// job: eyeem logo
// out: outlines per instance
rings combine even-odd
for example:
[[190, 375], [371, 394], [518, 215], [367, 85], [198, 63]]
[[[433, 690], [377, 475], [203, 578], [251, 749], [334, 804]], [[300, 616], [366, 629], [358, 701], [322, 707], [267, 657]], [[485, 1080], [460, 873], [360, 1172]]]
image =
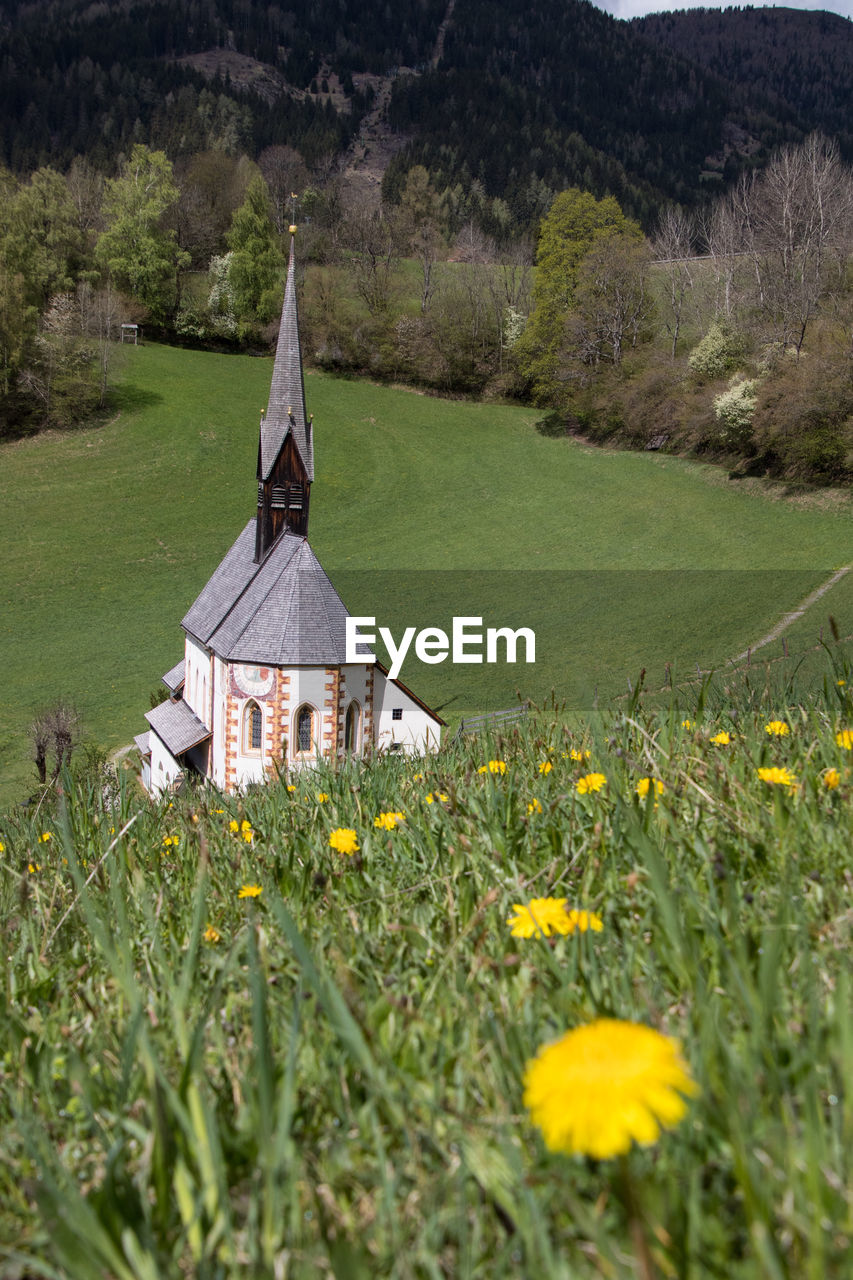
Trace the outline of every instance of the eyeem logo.
[[[427, 664], [438, 664], [450, 657], [454, 664], [498, 663], [498, 642], [505, 642], [504, 661], [515, 664], [519, 640], [523, 640], [526, 664], [535, 663], [535, 632], [525, 626], [515, 631], [507, 627], [483, 629], [482, 617], [453, 617], [451, 638], [442, 628], [430, 627], [417, 631], [415, 627], [407, 627], [397, 645], [389, 628], [379, 626], [378, 633], [391, 659], [389, 677], [394, 680], [399, 676], [403, 662], [414, 640], [415, 654], [419, 660]], [[361, 616], [346, 618], [346, 663], [376, 662], [375, 655], [359, 651], [359, 645], [376, 643], [376, 632], [361, 631], [362, 627], [376, 627], [376, 617]], [[482, 654], [485, 642], [485, 660]]]

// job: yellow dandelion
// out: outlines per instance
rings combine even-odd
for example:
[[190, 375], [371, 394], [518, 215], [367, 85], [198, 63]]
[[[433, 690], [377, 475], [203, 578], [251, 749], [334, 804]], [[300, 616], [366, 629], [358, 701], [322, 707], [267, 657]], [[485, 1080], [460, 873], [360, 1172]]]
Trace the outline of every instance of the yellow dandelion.
[[217, 808], [212, 811], [214, 815], [223, 815], [225, 811], [221, 808]]
[[835, 789], [839, 787], [841, 779], [839, 771], [834, 768], [829, 768], [823, 773], [822, 778], [823, 785], [828, 789]]
[[229, 830], [233, 833], [237, 833], [240, 829], [240, 825], [237, 821], [232, 819], [229, 824]]
[[425, 800], [427, 804], [432, 804], [438, 801], [445, 803], [448, 803], [449, 797], [447, 794], [439, 792], [431, 792], [426, 795]]
[[774, 767], [757, 768], [757, 772], [760, 779], [768, 784], [792, 787], [796, 787], [796, 777], [786, 768]]
[[543, 811], [543, 806], [537, 797], [527, 803], [527, 811], [528, 815], [542, 813]]
[[28, 862], [28, 873], [32, 875], [40, 872], [42, 868], [40, 864], [36, 863]]
[[576, 783], [576, 789], [579, 794], [587, 794], [599, 791], [606, 785], [606, 778], [604, 774], [598, 772], [594, 772], [585, 775], [578, 779]]
[[212, 924], [208, 924], [202, 936], [204, 940], [209, 943], [216, 944], [221, 940], [221, 936], [217, 929]]
[[527, 905], [518, 903], [512, 905], [516, 915], [507, 918], [507, 924], [512, 925], [511, 936], [525, 938], [543, 936], [547, 937], [554, 933], [564, 935], [570, 933], [572, 929], [566, 907], [567, 898], [533, 898]]
[[417, 773], [413, 775], [413, 781], [417, 782], [418, 781], [422, 781], [425, 779], [425, 775], [422, 773]]
[[645, 777], [639, 780], [635, 789], [637, 795], [641, 798], [647, 797], [651, 786], [657, 795], [663, 795], [665, 788], [663, 782], [659, 778]]
[[541, 1048], [536, 1057], [527, 1063], [524, 1079], [524, 1101], [549, 1150], [604, 1159], [628, 1152], [633, 1140], [645, 1146], [657, 1141], [662, 1127], [674, 1127], [687, 1113], [684, 1098], [699, 1092], [676, 1041], [645, 1025], [603, 1018], [570, 1031], [557, 1041]]
[[604, 926], [601, 917], [596, 913], [577, 909], [573, 909], [567, 912], [570, 928], [568, 932], [572, 933], [576, 931], [584, 933], [590, 930], [594, 932], [602, 932]]
[[572, 748], [569, 752], [568, 755], [571, 760], [577, 762], [581, 762], [590, 758], [591, 756], [591, 751], [587, 749], [581, 750]]
[[350, 829], [338, 828], [331, 833], [329, 837], [329, 846], [339, 853], [352, 856], [359, 848], [355, 829]]
[[849, 750], [853, 749], [853, 732], [849, 729], [845, 729], [836, 733], [836, 741], [839, 746], [845, 750]]
[[244, 884], [241, 888], [238, 894], [238, 899], [256, 898], [260, 896], [262, 892], [262, 886], [255, 884]]
[[297, 789], [295, 784], [287, 784], [286, 789], [288, 793], [294, 793]]
[[785, 736], [789, 734], [790, 730], [789, 726], [786, 722], [779, 720], [772, 720], [765, 725], [765, 732], [771, 736]]
[[681, 721], [681, 727], [688, 731], [693, 729], [694, 725], [692, 721], [688, 718]]
[[0, 840], [0, 853], [1, 855], [5, 851], [5, 847], [4, 843]]
[[176, 848], [179, 844], [179, 837], [176, 835], [168, 835], [163, 838], [162, 844], [166, 849], [174, 847]]
[[731, 742], [731, 735], [726, 731], [719, 731], [717, 734], [710, 738], [710, 742], [715, 745], [729, 745]]
[[481, 774], [490, 773], [494, 775], [504, 775], [507, 767], [505, 762], [501, 760], [491, 760], [485, 765], [480, 766], [477, 772]]
[[846, 686], [846, 680], [844, 679], [838, 679], [836, 682], [837, 686], [842, 687]]
[[53, 838], [53, 834], [49, 831], [45, 831], [38, 836], [38, 842], [45, 843], [50, 842]]
[[381, 812], [374, 820], [374, 827], [391, 831], [396, 828], [398, 824], [405, 821], [405, 814], [398, 811]]
[[249, 821], [247, 820], [243, 820], [240, 825], [240, 835], [246, 842], [251, 843], [254, 837], [254, 831]]
[[547, 776], [552, 770], [552, 763], [549, 761], [543, 761], [538, 766], [538, 771], [540, 775]]
[[317, 802], [322, 804], [329, 800], [329, 794], [321, 791], [316, 794]]

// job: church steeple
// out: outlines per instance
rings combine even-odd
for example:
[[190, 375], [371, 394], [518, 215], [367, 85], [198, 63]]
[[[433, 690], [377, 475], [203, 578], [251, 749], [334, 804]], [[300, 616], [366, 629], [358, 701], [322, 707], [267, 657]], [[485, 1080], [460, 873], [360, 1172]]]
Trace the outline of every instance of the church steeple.
[[307, 531], [310, 487], [314, 477], [312, 420], [306, 413], [296, 294], [295, 247], [296, 226], [290, 226], [291, 239], [288, 271], [268, 407], [261, 419], [258, 456], [258, 496], [255, 561], [259, 563], [285, 528], [304, 535]]

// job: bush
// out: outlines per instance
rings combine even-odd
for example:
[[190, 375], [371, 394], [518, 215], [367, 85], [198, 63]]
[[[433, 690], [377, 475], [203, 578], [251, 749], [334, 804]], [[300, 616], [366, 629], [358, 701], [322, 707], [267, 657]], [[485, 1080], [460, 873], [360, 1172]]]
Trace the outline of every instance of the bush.
[[720, 439], [726, 445], [741, 449], [752, 439], [752, 420], [756, 404], [756, 391], [759, 381], [742, 378], [739, 374], [732, 382], [729, 388], [714, 399], [714, 413], [721, 426]]
[[742, 337], [726, 325], [715, 322], [704, 337], [688, 356], [688, 363], [692, 371], [701, 378], [713, 379], [720, 378], [735, 367], [744, 352], [744, 343]]

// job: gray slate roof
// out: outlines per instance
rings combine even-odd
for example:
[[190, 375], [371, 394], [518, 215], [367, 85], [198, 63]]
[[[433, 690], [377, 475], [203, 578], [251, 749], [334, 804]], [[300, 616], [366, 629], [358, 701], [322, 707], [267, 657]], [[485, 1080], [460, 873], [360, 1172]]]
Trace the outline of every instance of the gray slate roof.
[[295, 277], [295, 249], [292, 235], [287, 279], [268, 407], [265, 419], [261, 422], [259, 467], [261, 480], [267, 479], [288, 432], [292, 433], [310, 482], [314, 480], [313, 451], [313, 437], [307, 433], [303, 375], [298, 323]]
[[346, 618], [349, 614], [305, 538], [288, 532], [281, 534], [259, 566], [253, 560], [255, 545], [255, 520], [249, 521], [181, 623], [185, 630], [226, 660], [277, 666], [300, 665], [339, 665], [346, 662]]
[[135, 735], [134, 742], [141, 755], [144, 756], [150, 753], [149, 732], [147, 731], [141, 734]]
[[153, 730], [162, 740], [172, 755], [176, 757], [211, 736], [211, 732], [183, 700], [177, 701], [168, 700], [162, 703], [146, 714], [146, 719]]
[[163, 682], [173, 694], [184, 684], [185, 676], [185, 659], [181, 659], [175, 666], [162, 677]]

